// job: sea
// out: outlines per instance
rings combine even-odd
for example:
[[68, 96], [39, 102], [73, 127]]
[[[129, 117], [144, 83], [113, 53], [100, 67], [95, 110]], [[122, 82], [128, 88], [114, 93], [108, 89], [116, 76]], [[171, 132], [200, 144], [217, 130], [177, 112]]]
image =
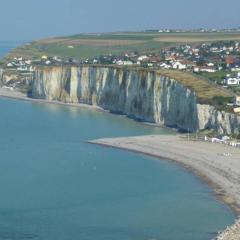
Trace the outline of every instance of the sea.
[[[216, 199], [213, 190], [196, 176], [182, 167], [164, 159], [159, 160], [139, 154], [90, 144], [86, 141], [98, 138], [142, 135], [151, 134], [174, 134], [172, 130], [145, 125], [122, 116], [109, 114], [98, 110], [31, 102], [26, 102], [0, 98], [0, 240], [149, 240], [210, 240], [220, 230], [233, 223], [234, 219], [234, 214], [226, 205]], [[4, 55], [18, 44], [15, 42], [0, 42], [0, 56]]]

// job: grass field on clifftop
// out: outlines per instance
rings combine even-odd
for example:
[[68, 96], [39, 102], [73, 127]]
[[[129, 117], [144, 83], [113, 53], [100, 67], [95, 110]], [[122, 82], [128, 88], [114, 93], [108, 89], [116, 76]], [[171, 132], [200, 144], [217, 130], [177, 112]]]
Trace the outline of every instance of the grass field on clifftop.
[[121, 54], [130, 51], [137, 51], [142, 53], [147, 52], [154, 52], [165, 47], [175, 46], [180, 44], [195, 43], [219, 41], [234, 40], [240, 40], [240, 32], [216, 33], [164, 33], [142, 32], [124, 32], [120, 33], [113, 33], [91, 34], [81, 34], [64, 37], [59, 37], [40, 40], [24, 46], [21, 46], [14, 50], [9, 55], [10, 57], [15, 56], [38, 57], [42, 55], [54, 56], [54, 55], [79, 59], [92, 58], [99, 55], [116, 54]]

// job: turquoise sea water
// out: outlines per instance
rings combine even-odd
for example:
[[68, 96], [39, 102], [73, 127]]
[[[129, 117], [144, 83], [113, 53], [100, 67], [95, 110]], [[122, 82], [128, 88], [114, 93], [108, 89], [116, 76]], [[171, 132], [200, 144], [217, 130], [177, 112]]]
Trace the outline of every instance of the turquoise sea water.
[[211, 190], [195, 176], [182, 168], [164, 160], [160, 161], [139, 154], [88, 144], [86, 140], [104, 137], [125, 136], [149, 134], [167, 134], [169, 130], [146, 126], [121, 116], [113, 115], [88, 109], [15, 101], [0, 98], [0, 239], [79, 240], [209, 240], [215, 232], [232, 223], [234, 217], [231, 211], [224, 205], [216, 200]]

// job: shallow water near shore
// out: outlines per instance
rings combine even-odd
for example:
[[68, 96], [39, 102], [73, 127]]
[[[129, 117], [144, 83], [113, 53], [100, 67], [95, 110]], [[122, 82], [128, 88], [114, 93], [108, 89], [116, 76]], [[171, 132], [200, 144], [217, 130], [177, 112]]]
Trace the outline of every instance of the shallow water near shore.
[[156, 160], [149, 157], [129, 152], [89, 144], [85, 141], [98, 138], [141, 135], [150, 134], [174, 134], [171, 131], [135, 122], [122, 116], [113, 115], [89, 109], [81, 109], [74, 107], [33, 103], [2, 99], [0, 97], [0, 239], [14, 239], [73, 240], [77, 239], [90, 240], [146, 240], [150, 239], [161, 240], [208, 240], [212, 238], [215, 232], [223, 229], [234, 221], [234, 215], [227, 206], [217, 201], [211, 189], [198, 178], [184, 169], [169, 162]]
[[172, 164], [167, 161], [157, 161], [148, 157], [128, 152], [88, 144], [84, 141], [101, 137], [127, 136], [149, 134], [163, 134], [169, 131], [159, 128], [144, 125], [118, 115], [112, 115], [94, 110], [54, 105], [40, 104], [0, 99], [0, 187], [1, 191], [0, 206], [0, 239], [121, 239], [168, 239], [191, 240], [210, 239], [214, 232], [224, 228], [233, 222], [234, 216], [226, 206], [218, 202], [209, 188], [197, 178], [180, 167]]

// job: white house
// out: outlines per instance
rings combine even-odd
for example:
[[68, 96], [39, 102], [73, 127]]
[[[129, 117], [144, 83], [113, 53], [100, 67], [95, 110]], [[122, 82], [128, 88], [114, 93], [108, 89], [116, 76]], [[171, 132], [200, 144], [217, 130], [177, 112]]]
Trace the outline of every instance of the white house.
[[21, 66], [16, 69], [19, 71], [28, 71], [28, 68], [25, 66]]
[[225, 84], [230, 86], [231, 85], [236, 85], [240, 84], [240, 79], [238, 78], [234, 78], [228, 77], [230, 78], [225, 79]]
[[230, 69], [232, 70], [230, 71], [235, 72], [239, 72], [240, 71], [240, 67], [235, 67]]
[[24, 62], [28, 65], [32, 64], [31, 63], [31, 60], [27, 60]]
[[236, 107], [232, 110], [234, 110], [234, 113], [240, 113], [240, 107]]
[[93, 59], [93, 64], [97, 64], [99, 61], [97, 59]]
[[216, 69], [215, 69], [211, 67], [203, 67], [199, 68], [200, 73], [201, 72], [205, 72], [212, 73], [216, 72]]
[[181, 62], [177, 61], [178, 62], [174, 62], [172, 65], [173, 69], [177, 69], [182, 70], [188, 69], [187, 68], [186, 64], [182, 64]]
[[141, 61], [149, 59], [149, 57], [145, 55], [140, 56], [138, 57], [138, 61]]
[[211, 63], [211, 62], [206, 65], [209, 67], [214, 67], [214, 63]]
[[192, 71], [196, 72], [200, 72], [200, 67], [194, 67], [194, 70]]
[[171, 66], [165, 63], [161, 63], [163, 64], [160, 64], [160, 67], [165, 69], [169, 69]]
[[9, 63], [8, 62], [7, 67], [13, 67], [13, 63]]
[[128, 65], [133, 65], [133, 62], [131, 61], [124, 61], [120, 60], [116, 62], [118, 66], [119, 65], [123, 65], [128, 66], [126, 65], [130, 66]]

